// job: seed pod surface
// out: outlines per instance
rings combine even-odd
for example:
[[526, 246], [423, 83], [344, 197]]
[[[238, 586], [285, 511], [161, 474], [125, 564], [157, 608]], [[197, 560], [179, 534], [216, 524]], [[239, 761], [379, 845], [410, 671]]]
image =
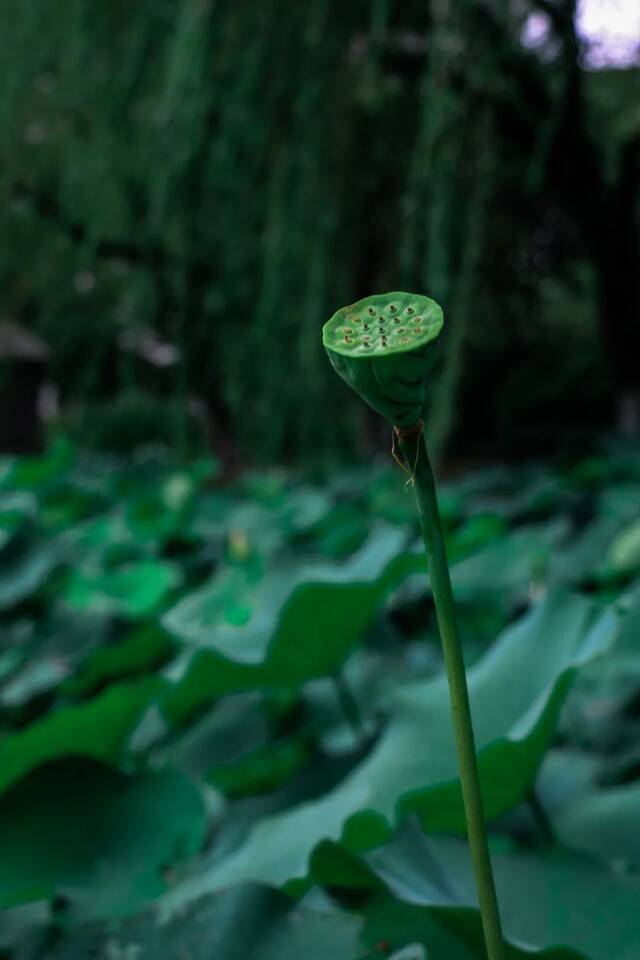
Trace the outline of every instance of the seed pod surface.
[[439, 336], [443, 323], [443, 314], [439, 305], [428, 297], [401, 292], [371, 296], [338, 310], [323, 328], [323, 343], [334, 369], [369, 405], [397, 427], [409, 427], [421, 418], [426, 397], [428, 375], [432, 366], [433, 352], [428, 345]]

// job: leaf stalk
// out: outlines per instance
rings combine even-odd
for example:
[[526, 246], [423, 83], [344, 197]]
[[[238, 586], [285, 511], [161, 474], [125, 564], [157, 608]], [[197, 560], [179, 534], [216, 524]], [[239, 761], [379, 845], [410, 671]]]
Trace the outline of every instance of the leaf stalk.
[[435, 484], [424, 433], [421, 423], [417, 429], [396, 431], [402, 452], [411, 471], [426, 552], [449, 689], [453, 727], [459, 766], [468, 837], [476, 883], [488, 960], [506, 960], [506, 951], [503, 938], [494, 879], [489, 852], [465, 668], [457, 624], [456, 614]]

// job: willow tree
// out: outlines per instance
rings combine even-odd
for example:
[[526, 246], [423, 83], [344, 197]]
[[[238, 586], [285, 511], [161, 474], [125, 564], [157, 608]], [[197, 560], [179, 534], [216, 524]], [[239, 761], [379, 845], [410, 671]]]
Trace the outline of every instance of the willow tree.
[[[119, 397], [129, 415], [147, 397], [148, 423], [156, 422], [157, 397], [173, 412], [167, 419], [180, 441], [193, 407], [206, 411], [214, 445], [274, 459], [352, 449], [354, 431], [367, 445], [366, 414], [345, 404], [343, 388], [330, 377], [319, 353], [318, 328], [335, 307], [373, 289], [424, 289], [442, 302], [451, 321], [440, 359], [440, 384], [434, 395], [434, 446], [443, 450], [461, 410], [473, 436], [473, 414], [488, 382], [503, 383], [536, 319], [536, 231], [560, 221], [575, 229], [580, 204], [565, 202], [558, 164], [575, 66], [569, 54], [548, 64], [521, 47], [522, 20], [537, 3], [513, 5], [475, 0], [374, 0], [370, 2], [213, 0], [94, 4], [87, 0], [6, 1], [0, 14], [3, 38], [1, 127], [3, 142], [0, 289], [8, 317], [38, 334], [48, 344], [66, 410], [86, 410], [94, 426]], [[562, 280], [564, 265], [556, 249], [548, 270]], [[511, 405], [495, 395], [497, 425]]]

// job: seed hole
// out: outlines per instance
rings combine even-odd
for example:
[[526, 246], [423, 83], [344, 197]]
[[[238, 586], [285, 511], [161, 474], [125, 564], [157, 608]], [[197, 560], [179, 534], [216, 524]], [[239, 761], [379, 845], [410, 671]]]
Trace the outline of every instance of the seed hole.
[[392, 313], [396, 313], [397, 311], [397, 307], [393, 304], [392, 303], [389, 307], [389, 311]]
[[412, 314], [414, 313], [414, 308], [410, 306], [408, 307], [407, 308], [407, 313]]
[[363, 329], [367, 330], [369, 329], [369, 325], [365, 323], [363, 326]]
[[394, 320], [394, 323], [399, 324], [401, 321], [402, 320], [398, 317], [397, 316]]
[[371, 316], [375, 315], [376, 310], [372, 307], [369, 307], [367, 313]]

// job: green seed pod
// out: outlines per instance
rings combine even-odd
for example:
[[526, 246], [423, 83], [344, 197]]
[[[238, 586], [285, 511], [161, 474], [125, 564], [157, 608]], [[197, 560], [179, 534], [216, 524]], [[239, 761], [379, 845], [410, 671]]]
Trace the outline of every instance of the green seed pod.
[[431, 366], [432, 354], [428, 349], [429, 343], [437, 338], [443, 325], [442, 307], [428, 297], [401, 292], [392, 293], [371, 296], [338, 310], [323, 328], [323, 344], [335, 370], [363, 400], [395, 426], [407, 428], [412, 426], [421, 418], [426, 397], [427, 379]]

